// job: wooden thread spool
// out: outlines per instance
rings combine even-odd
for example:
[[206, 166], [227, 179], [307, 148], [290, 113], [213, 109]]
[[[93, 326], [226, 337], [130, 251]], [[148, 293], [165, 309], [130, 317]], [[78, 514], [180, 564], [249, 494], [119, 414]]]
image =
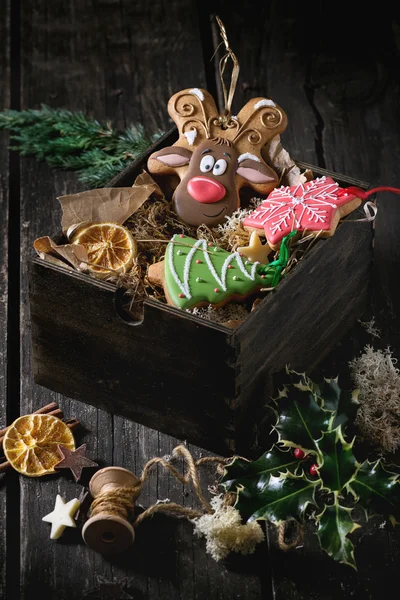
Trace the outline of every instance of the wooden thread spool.
[[[133, 544], [135, 538], [134, 529], [127, 519], [117, 514], [113, 514], [107, 511], [105, 512], [100, 512], [89, 518], [83, 527], [82, 532], [82, 536], [86, 544], [95, 551], [105, 555], [118, 553], [123, 551]], [[138, 478], [127, 469], [116, 467], [108, 467], [98, 471], [92, 478], [89, 485], [91, 495], [95, 499], [103, 493], [111, 491], [116, 491], [120, 488], [127, 488], [132, 487], [132, 506], [137, 494], [134, 489], [140, 483]]]

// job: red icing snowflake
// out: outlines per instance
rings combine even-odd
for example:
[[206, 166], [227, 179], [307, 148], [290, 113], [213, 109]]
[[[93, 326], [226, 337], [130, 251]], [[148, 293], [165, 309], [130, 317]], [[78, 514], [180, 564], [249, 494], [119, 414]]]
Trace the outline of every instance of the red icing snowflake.
[[[272, 191], [266, 200], [243, 221], [244, 226], [260, 229], [264, 229], [267, 240], [271, 246], [275, 246], [281, 242], [282, 238], [295, 229], [301, 232], [305, 230], [316, 231], [329, 231], [337, 225], [334, 220], [337, 210], [355, 199], [354, 195], [344, 192], [332, 178], [326, 176], [295, 186], [283, 186]], [[352, 211], [353, 207], [348, 211], [343, 211], [343, 215]]]

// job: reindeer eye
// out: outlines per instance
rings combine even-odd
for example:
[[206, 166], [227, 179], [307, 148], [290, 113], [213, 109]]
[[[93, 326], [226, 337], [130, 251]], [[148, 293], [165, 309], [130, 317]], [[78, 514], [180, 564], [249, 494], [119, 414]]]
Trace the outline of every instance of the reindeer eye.
[[213, 168], [215, 161], [214, 157], [212, 155], [208, 155], [203, 157], [200, 163], [200, 168], [201, 172], [210, 172]]
[[219, 159], [215, 164], [214, 168], [213, 169], [213, 174], [217, 176], [224, 174], [226, 170], [227, 166], [227, 161], [224, 159]]

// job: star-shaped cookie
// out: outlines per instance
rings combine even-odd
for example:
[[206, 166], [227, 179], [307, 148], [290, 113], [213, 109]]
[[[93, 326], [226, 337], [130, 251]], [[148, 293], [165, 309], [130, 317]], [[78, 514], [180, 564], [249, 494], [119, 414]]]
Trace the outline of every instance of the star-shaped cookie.
[[249, 245], [245, 247], [241, 247], [237, 248], [237, 252], [245, 256], [252, 262], [258, 262], [265, 265], [269, 263], [268, 256], [271, 252], [271, 249], [268, 244], [262, 244], [258, 235], [256, 231], [253, 231], [251, 234]]
[[73, 451], [72, 451], [65, 447], [58, 445], [58, 450], [62, 457], [61, 461], [55, 465], [55, 469], [69, 468], [72, 473], [76, 482], [78, 482], [82, 475], [82, 470], [87, 467], [98, 467], [98, 464], [86, 457], [86, 444], [82, 444], [80, 447]]
[[42, 520], [52, 524], [50, 539], [58, 539], [63, 534], [65, 527], [71, 527], [75, 528], [76, 524], [73, 518], [77, 511], [80, 505], [79, 500], [75, 498], [66, 503], [64, 499], [59, 495], [57, 495], [54, 510], [42, 518]]
[[322, 237], [328, 237], [334, 234], [339, 220], [357, 208], [361, 203], [361, 199], [355, 195], [342, 188], [330, 177], [323, 177], [295, 186], [283, 186], [272, 191], [269, 195], [243, 222], [244, 228], [250, 231], [256, 229], [260, 235], [265, 235], [270, 246], [274, 249], [279, 248], [281, 242], [284, 237], [294, 230], [300, 233], [318, 233]]

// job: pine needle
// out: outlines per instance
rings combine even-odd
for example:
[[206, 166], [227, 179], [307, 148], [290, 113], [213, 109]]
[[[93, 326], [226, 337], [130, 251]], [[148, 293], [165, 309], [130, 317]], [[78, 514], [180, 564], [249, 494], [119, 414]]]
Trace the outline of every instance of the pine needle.
[[89, 187], [102, 187], [133, 160], [147, 149], [164, 132], [158, 131], [152, 135], [147, 134], [142, 125], [131, 125], [121, 132], [113, 128], [110, 122], [102, 122], [87, 117], [81, 112], [72, 112], [66, 109], [54, 108], [42, 105], [40, 109], [29, 109], [18, 111], [7, 109], [0, 112], [0, 128], [11, 131], [11, 149], [17, 151], [23, 156], [31, 155], [39, 160], [46, 161], [51, 167], [77, 171], [79, 180]]

